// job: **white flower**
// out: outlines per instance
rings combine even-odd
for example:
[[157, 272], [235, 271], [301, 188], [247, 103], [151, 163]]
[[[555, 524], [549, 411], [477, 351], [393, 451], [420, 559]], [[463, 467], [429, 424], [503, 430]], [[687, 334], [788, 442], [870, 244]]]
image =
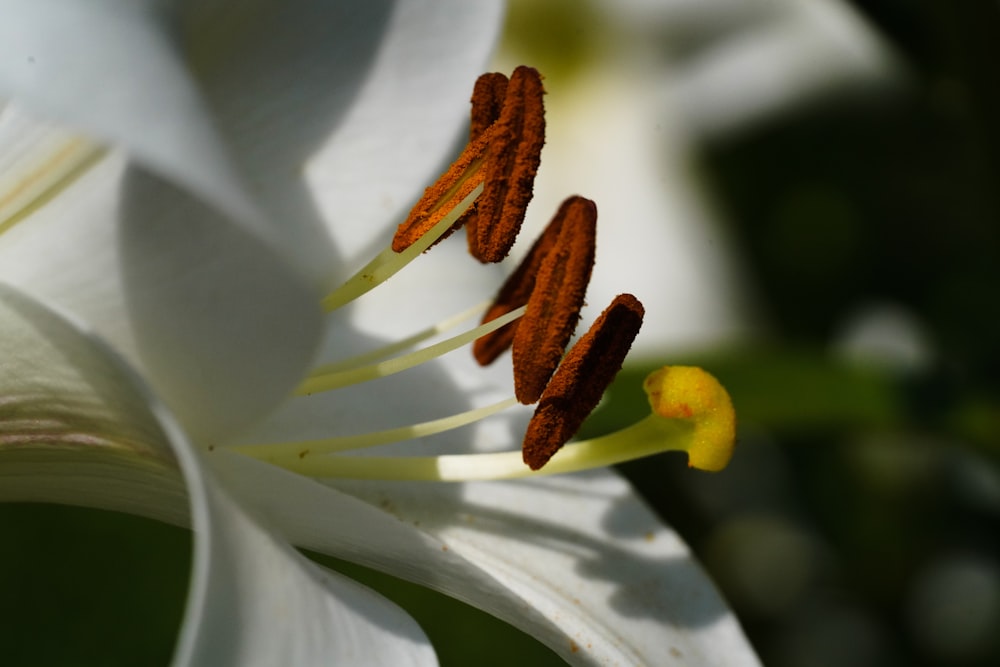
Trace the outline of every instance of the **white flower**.
[[[419, 422], [489, 403], [497, 394], [498, 371], [481, 371], [459, 353], [396, 376], [280, 404], [319, 357], [344, 359], [382, 337], [398, 337], [491, 294], [497, 276], [444, 245], [405, 268], [407, 276], [324, 318], [320, 298], [372, 255], [451, 146], [472, 82], [493, 41], [500, 14], [495, 3], [143, 2], [128, 0], [1, 0], [0, 35], [0, 175], [0, 499], [62, 502], [127, 511], [194, 527], [197, 536], [187, 614], [175, 657], [176, 664], [435, 664], [434, 652], [413, 620], [376, 594], [301, 557], [291, 543], [375, 567], [458, 597], [528, 631], [574, 664], [659, 664], [682, 655], [692, 664], [757, 664], [735, 621], [678, 538], [649, 512], [616, 474], [600, 471], [535, 480], [461, 483], [318, 481], [237, 453], [226, 445], [360, 433]], [[519, 443], [517, 415], [395, 447], [392, 454], [475, 451]]]
[[[516, 39], [500, 55], [504, 67], [530, 58], [534, 51], [554, 59], [573, 75], [549, 78], [551, 132], [545, 167], [539, 176], [535, 211], [553, 206], [570, 186], [599, 201], [603, 217], [616, 223], [601, 239], [590, 298], [600, 303], [621, 289], [631, 289], [644, 302], [653, 305], [632, 354], [656, 359], [683, 349], [715, 348], [755, 336], [761, 323], [753, 277], [744, 271], [729, 232], [739, 220], [740, 211], [728, 212], [714, 198], [697, 155], [702, 148], [777, 122], [805, 108], [831, 105], [862, 96], [879, 97], [897, 93], [905, 80], [905, 69], [889, 43], [847, 2], [836, 0], [601, 0], [586, 5], [601, 27], [573, 39], [588, 41], [567, 53], [547, 47], [543, 38], [527, 45]], [[521, 2], [521, 24], [543, 17], [554, 23], [550, 4]], [[643, 285], [628, 285], [636, 265], [643, 268]]]

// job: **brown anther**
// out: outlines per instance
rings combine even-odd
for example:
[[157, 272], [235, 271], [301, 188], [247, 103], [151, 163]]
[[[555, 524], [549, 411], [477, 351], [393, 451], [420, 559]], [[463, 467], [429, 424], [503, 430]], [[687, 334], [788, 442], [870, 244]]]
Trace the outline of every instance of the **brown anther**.
[[559, 363], [577, 324], [594, 263], [597, 213], [595, 203], [578, 195], [567, 199], [559, 210], [562, 220], [556, 242], [541, 262], [525, 312], [518, 323], [513, 338], [513, 361], [515, 396], [521, 403], [530, 404], [538, 400]]
[[539, 166], [545, 128], [543, 98], [544, 91], [539, 73], [533, 68], [522, 66], [516, 68], [507, 84], [499, 117], [489, 128], [496, 133], [491, 139], [485, 165], [486, 169], [484, 192], [477, 201], [477, 221], [474, 240], [470, 238], [470, 252], [482, 262], [498, 262], [505, 258], [513, 244], [522, 224], [526, 208], [532, 197], [534, 179]]
[[[508, 77], [501, 73], [487, 73], [480, 76], [476, 81], [471, 99], [471, 112], [469, 142], [475, 141], [499, 118], [501, 111], [508, 83]], [[456, 224], [456, 227], [465, 227], [470, 254], [476, 256], [476, 249], [478, 245], [478, 218], [477, 207], [474, 205], [464, 213]]]
[[[559, 209], [518, 266], [509, 276], [499, 290], [490, 307], [482, 318], [482, 325], [527, 304], [536, 283], [536, 277], [544, 259], [557, 244], [562, 226], [573, 199], [571, 198], [563, 202]], [[516, 320], [476, 340], [473, 345], [473, 355], [479, 364], [485, 366], [490, 364], [511, 346], [518, 323]]]
[[508, 84], [508, 77], [501, 73], [485, 73], [478, 78], [475, 84], [471, 100], [470, 142], [476, 139], [500, 117]]
[[546, 388], [528, 425], [522, 448], [523, 460], [533, 470], [539, 470], [577, 432], [585, 419], [596, 406], [618, 372], [641, 326], [644, 310], [642, 304], [630, 293], [617, 296], [586, 333], [571, 349]]
[[[414, 205], [405, 221], [398, 227], [392, 242], [392, 250], [400, 253], [427, 233], [477, 187], [484, 182], [486, 175], [485, 163], [487, 150], [496, 132], [491, 128], [487, 128], [475, 141], [471, 141], [443, 175], [431, 186], [427, 188], [419, 201]], [[457, 223], [437, 240], [439, 241], [446, 237], [458, 227]]]
[[542, 99], [544, 92], [539, 73], [534, 69], [522, 66], [516, 69], [509, 81], [503, 74], [487, 74], [480, 77], [474, 90], [470, 142], [456, 161], [423, 195], [397, 230], [392, 245], [394, 252], [401, 252], [423, 236], [481, 183], [485, 188], [472, 207], [434, 242], [438, 243], [464, 224], [468, 227], [470, 253], [482, 262], [498, 262], [506, 257], [518, 234], [530, 199], [544, 141], [544, 111]]

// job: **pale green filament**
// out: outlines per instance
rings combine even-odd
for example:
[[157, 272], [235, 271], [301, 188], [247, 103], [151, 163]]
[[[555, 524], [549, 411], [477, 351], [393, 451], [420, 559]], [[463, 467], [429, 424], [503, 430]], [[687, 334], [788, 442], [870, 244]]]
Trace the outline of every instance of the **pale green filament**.
[[441, 419], [421, 423], [397, 428], [351, 436], [343, 436], [304, 441], [269, 444], [236, 446], [230, 449], [276, 465], [286, 466], [313, 456], [360, 449], [433, 435], [465, 426], [507, 409], [517, 404], [516, 399], [512, 397], [493, 404]]
[[311, 375], [323, 375], [363, 366], [399, 353], [417, 344], [453, 328], [459, 324], [486, 311], [491, 302], [483, 302], [477, 305], [403, 339], [368, 352], [339, 361], [321, 365], [312, 371]]
[[735, 414], [730, 397], [717, 379], [698, 367], [672, 366], [659, 369], [648, 376], [643, 384], [653, 413], [633, 425], [609, 435], [565, 445], [538, 471], [533, 471], [524, 463], [521, 451], [476, 454], [417, 457], [392, 457], [332, 454], [407, 439], [428, 436], [469, 424], [514, 405], [512, 399], [443, 419], [369, 434], [294, 443], [236, 447], [236, 451], [315, 478], [331, 478], [451, 482], [507, 479], [567, 473], [600, 468], [668, 451], [687, 451], [689, 466], [708, 471], [718, 471], [725, 467], [732, 455], [735, 442]]
[[243, 453], [272, 462], [289, 470], [316, 478], [335, 478], [450, 482], [509, 479], [566, 473], [599, 468], [671, 450], [688, 451], [695, 445], [695, 426], [688, 421], [664, 419], [654, 414], [631, 426], [609, 435], [566, 445], [550, 459], [542, 469], [533, 472], [523, 461], [520, 450], [495, 453], [422, 457], [380, 457], [335, 455], [273, 459], [251, 446], [238, 449]]
[[322, 300], [322, 306], [329, 313], [361, 296], [394, 275], [441, 237], [475, 201], [483, 191], [484, 184], [480, 184], [433, 227], [403, 252], [398, 253], [389, 248], [384, 250], [356, 273], [337, 289]]
[[408, 369], [438, 357], [445, 353], [466, 345], [476, 339], [501, 327], [523, 315], [525, 307], [521, 307], [476, 328], [438, 343], [405, 355], [360, 367], [351, 367], [344, 370], [318, 374], [313, 372], [296, 390], [296, 395], [305, 395], [327, 391], [391, 375]]
[[0, 180], [0, 234], [4, 233], [50, 201], [84, 174], [105, 155], [106, 150], [77, 137], [70, 137], [49, 148], [24, 171], [16, 158], [13, 167], [7, 165], [6, 172]]

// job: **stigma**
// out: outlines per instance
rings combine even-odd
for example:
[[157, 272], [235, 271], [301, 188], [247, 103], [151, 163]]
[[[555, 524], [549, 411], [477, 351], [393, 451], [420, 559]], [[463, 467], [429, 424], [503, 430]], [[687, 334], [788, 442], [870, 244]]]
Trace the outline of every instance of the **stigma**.
[[[509, 352], [514, 395], [494, 404], [431, 421], [376, 432], [303, 441], [232, 446], [227, 448], [312, 477], [444, 481], [496, 479], [571, 472], [602, 467], [670, 450], [687, 451], [690, 466], [707, 470], [723, 469], [732, 454], [735, 437], [735, 415], [726, 390], [709, 373], [694, 367], [666, 367], [650, 375], [644, 384], [652, 410], [647, 418], [615, 433], [584, 441], [572, 441], [617, 375], [642, 324], [644, 306], [631, 294], [618, 295], [573, 344], [595, 259], [598, 208], [594, 202], [576, 194], [567, 198], [493, 299], [388, 346], [313, 369], [295, 393], [305, 395], [337, 390], [405, 371], [463, 347], [482, 366], [498, 363]], [[473, 89], [469, 142], [450, 167], [426, 190], [397, 229], [391, 244], [322, 300], [325, 309], [332, 312], [356, 300], [424, 256], [427, 251], [453, 233], [464, 229], [469, 254], [481, 263], [503, 263], [518, 238], [532, 194], [545, 136], [542, 77], [531, 67], [518, 67], [509, 78], [497, 73], [482, 75]], [[519, 404], [536, 406], [519, 447], [513, 442], [507, 451], [422, 457], [353, 455], [357, 450], [437, 434], [490, 418]], [[443, 341], [420, 348], [421, 343], [478, 315], [481, 323]]]

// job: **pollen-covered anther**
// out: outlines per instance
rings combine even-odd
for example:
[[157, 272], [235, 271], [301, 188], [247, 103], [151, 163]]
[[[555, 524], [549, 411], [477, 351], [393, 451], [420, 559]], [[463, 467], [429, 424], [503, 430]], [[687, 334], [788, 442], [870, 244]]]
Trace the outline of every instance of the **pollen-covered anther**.
[[[488, 145], [497, 132], [491, 128], [486, 129], [476, 140], [469, 142], [460, 155], [437, 181], [425, 190], [424, 194], [411, 210], [405, 221], [399, 225], [392, 241], [392, 250], [398, 253], [402, 252], [428, 232], [477, 188], [483, 184], [486, 176], [485, 166]], [[462, 224], [461, 218], [437, 240], [445, 238]]]
[[556, 216], [559, 228], [556, 241], [544, 256], [538, 269], [524, 315], [516, 328], [513, 338], [513, 364], [515, 395], [521, 403], [530, 404], [538, 400], [557, 367], [575, 330], [584, 301], [594, 262], [596, 239], [597, 206], [591, 201], [575, 195], [564, 202]]
[[498, 72], [482, 74], [475, 83], [471, 99], [470, 142], [476, 139], [501, 116], [509, 80], [507, 76]]
[[[520, 65], [512, 74], [504, 89], [504, 97], [499, 116], [486, 132], [494, 131], [488, 150], [484, 191], [476, 202], [477, 216], [474, 233], [469, 239], [470, 253], [482, 262], [499, 262], [507, 256], [521, 227], [527, 206], [532, 197], [534, 180], [539, 166], [545, 131], [543, 96], [544, 91], [538, 70]], [[488, 104], [483, 100], [480, 105], [484, 109]], [[495, 95], [498, 88], [494, 88], [491, 95]]]
[[[563, 224], [569, 210], [576, 210], [572, 197], [564, 202], [518, 266], [509, 276], [499, 290], [492, 303], [482, 318], [481, 324], [489, 322], [527, 304], [535, 287], [537, 275], [545, 258], [557, 244]], [[473, 346], [473, 355], [480, 365], [489, 365], [511, 346], [519, 322], [515, 321], [476, 340]]]
[[[471, 111], [469, 141], [472, 142], [479, 138], [500, 116], [509, 80], [507, 76], [499, 72], [482, 74], [476, 81], [471, 99]], [[478, 214], [476, 205], [474, 205], [462, 215], [455, 226], [465, 228], [470, 255], [477, 256], [478, 242]]]
[[468, 227], [470, 253], [482, 262], [500, 262], [507, 256], [520, 230], [527, 206], [532, 197], [534, 179], [539, 166], [541, 149], [544, 143], [544, 121], [543, 90], [540, 74], [532, 68], [521, 66], [516, 69], [509, 80], [501, 74], [489, 74], [481, 76], [474, 90], [470, 141], [459, 157], [439, 179], [429, 187], [397, 230], [391, 247], [398, 254], [420, 239], [481, 185], [482, 193], [476, 197], [473, 207], [461, 213], [455, 223], [441, 234], [435, 244], [463, 225]]
[[589, 414], [598, 404], [604, 392], [618, 372], [641, 326], [644, 310], [642, 304], [630, 293], [617, 296], [586, 333], [571, 349], [548, 384], [528, 425], [522, 448], [523, 461], [533, 470], [541, 469], [558, 450], [573, 437]]

